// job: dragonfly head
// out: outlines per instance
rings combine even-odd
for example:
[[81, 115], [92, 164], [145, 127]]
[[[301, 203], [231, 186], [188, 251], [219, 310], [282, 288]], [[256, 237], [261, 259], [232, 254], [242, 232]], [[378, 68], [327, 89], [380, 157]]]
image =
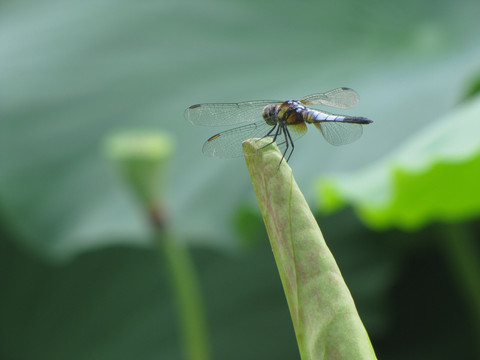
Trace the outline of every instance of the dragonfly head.
[[278, 111], [278, 106], [276, 105], [271, 104], [264, 107], [262, 115], [265, 121], [268, 125], [274, 126], [278, 121], [277, 115]]

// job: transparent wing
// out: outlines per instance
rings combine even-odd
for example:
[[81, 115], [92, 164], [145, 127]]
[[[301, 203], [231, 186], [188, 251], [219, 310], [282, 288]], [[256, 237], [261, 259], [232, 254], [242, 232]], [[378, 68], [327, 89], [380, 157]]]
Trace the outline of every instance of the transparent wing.
[[263, 119], [256, 122], [221, 132], [213, 136], [204, 143], [203, 149], [203, 153], [208, 156], [222, 158], [229, 158], [241, 156], [243, 154], [242, 143], [245, 140], [251, 138], [260, 138], [266, 135], [274, 127], [268, 124]]
[[259, 101], [250, 101], [238, 103], [214, 103], [193, 105], [186, 109], [184, 114], [186, 119], [192, 123], [198, 125], [215, 126], [232, 125], [247, 122], [251, 122], [262, 119], [262, 114], [264, 107], [270, 104], [279, 104], [283, 102], [279, 101], [261, 100]]
[[[228, 158], [243, 156], [242, 142], [250, 138], [261, 138], [265, 136], [270, 132], [269, 136], [273, 138], [277, 129], [273, 129], [273, 126], [269, 125], [263, 119], [256, 122], [221, 132], [213, 136], [204, 143], [203, 148], [203, 153], [208, 156], [220, 158]], [[289, 130], [293, 141], [301, 136], [306, 132], [299, 129], [289, 127]], [[277, 144], [281, 150], [286, 148], [285, 138], [283, 134], [279, 134], [277, 138]]]
[[353, 107], [358, 104], [359, 100], [359, 96], [353, 89], [342, 87], [323, 93], [310, 95], [305, 97], [300, 100], [300, 102], [306, 105], [310, 105], [321, 104], [334, 107], [341, 108], [349, 108]]
[[315, 123], [315, 125], [322, 133], [324, 137], [330, 144], [338, 146], [339, 145], [343, 145], [351, 143], [358, 139], [363, 133], [363, 128], [361, 124], [355, 123], [338, 122], [330, 121], [323, 121], [318, 123]]

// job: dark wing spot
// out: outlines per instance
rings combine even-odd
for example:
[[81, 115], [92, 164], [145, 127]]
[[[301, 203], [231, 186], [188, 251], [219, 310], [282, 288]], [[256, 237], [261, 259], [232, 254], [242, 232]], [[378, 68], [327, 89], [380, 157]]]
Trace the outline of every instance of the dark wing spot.
[[215, 134], [217, 135], [214, 135], [207, 140], [209, 142], [214, 140], [220, 136], [220, 134]]

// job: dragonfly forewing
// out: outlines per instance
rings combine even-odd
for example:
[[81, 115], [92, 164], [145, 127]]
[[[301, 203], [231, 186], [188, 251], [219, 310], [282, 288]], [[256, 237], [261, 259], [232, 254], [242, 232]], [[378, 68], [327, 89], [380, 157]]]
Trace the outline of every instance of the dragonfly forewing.
[[185, 110], [185, 118], [194, 124], [208, 126], [225, 126], [256, 121], [262, 118], [262, 113], [265, 106], [272, 104], [280, 104], [282, 101], [270, 100], [263, 100], [259, 101], [251, 101], [236, 103], [212, 103], [192, 105]]

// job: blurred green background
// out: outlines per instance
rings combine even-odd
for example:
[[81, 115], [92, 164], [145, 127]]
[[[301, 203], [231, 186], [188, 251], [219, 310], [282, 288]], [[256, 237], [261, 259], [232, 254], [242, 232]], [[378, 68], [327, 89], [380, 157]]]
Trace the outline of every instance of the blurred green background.
[[[346, 112], [373, 119], [360, 140], [346, 147], [331, 147], [314, 128], [298, 142], [289, 165], [313, 209], [317, 211], [320, 226], [346, 280], [379, 358], [386, 359], [480, 359], [479, 221], [480, 135], [479, 98], [474, 95], [480, 81], [480, 4], [477, 0], [453, 1], [267, 1], [239, 0], [235, 1], [9, 0], [0, 3], [0, 354], [1, 359], [179, 359], [182, 355], [177, 333], [174, 310], [162, 264], [152, 247], [149, 226], [140, 206], [102, 150], [105, 138], [118, 130], [135, 129], [169, 132], [175, 138], [176, 150], [171, 161], [164, 201], [175, 231], [191, 249], [204, 294], [215, 359], [299, 359], [293, 326], [243, 159], [221, 160], [202, 156], [202, 142], [220, 129], [195, 127], [182, 118], [184, 109], [194, 103], [294, 98], [343, 86], [353, 87], [361, 96], [360, 105]], [[414, 220], [396, 221], [397, 216], [414, 212]], [[333, 206], [322, 205], [327, 198]]]

